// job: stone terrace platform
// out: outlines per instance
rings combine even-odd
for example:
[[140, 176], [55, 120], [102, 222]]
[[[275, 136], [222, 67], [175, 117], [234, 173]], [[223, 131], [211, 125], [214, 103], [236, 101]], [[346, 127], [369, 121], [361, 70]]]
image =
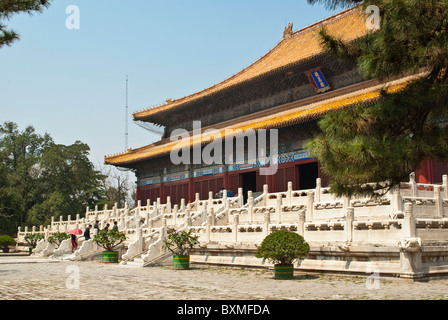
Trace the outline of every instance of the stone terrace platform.
[[[316, 274], [296, 273], [293, 280], [275, 280], [272, 270], [262, 269], [234, 268], [193, 265], [191, 270], [175, 270], [171, 267], [159, 267], [143, 268], [105, 264], [95, 261], [61, 261], [20, 256], [6, 256], [0, 253], [0, 300], [154, 300], [179, 300], [182, 304], [192, 300], [282, 300], [402, 300], [448, 299], [448, 278], [421, 282], [399, 279], [378, 278], [376, 284], [370, 274], [352, 277]], [[72, 270], [79, 270], [79, 286], [72, 288], [75, 283], [70, 280], [73, 275]]]

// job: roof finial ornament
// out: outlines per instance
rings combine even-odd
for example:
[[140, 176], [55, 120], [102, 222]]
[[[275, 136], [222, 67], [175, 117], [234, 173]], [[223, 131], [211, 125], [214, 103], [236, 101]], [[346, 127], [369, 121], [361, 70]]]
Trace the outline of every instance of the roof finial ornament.
[[287, 27], [284, 28], [283, 38], [286, 39], [287, 39], [291, 38], [293, 33], [292, 29], [293, 27], [293, 23], [290, 22]]

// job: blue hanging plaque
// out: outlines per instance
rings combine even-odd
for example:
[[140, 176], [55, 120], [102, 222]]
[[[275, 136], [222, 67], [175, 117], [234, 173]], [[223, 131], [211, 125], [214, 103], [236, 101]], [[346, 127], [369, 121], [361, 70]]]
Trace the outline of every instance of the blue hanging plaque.
[[315, 89], [317, 93], [322, 93], [327, 91], [331, 89], [325, 77], [320, 69], [316, 69], [308, 72], [307, 73], [309, 77], [311, 83]]

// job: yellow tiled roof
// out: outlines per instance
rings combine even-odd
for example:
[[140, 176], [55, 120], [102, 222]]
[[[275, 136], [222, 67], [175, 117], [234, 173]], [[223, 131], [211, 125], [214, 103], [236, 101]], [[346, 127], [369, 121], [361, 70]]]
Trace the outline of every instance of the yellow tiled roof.
[[211, 87], [188, 96], [175, 100], [167, 100], [167, 104], [140, 111], [134, 113], [134, 120], [149, 120], [152, 115], [159, 114], [171, 110], [184, 104], [242, 83], [249, 80], [310, 58], [318, 54], [324, 52], [317, 32], [324, 26], [325, 26], [329, 34], [337, 36], [347, 41], [353, 40], [366, 34], [368, 30], [366, 29], [365, 16], [358, 7], [354, 7], [293, 33], [291, 37], [285, 38], [266, 54], [248, 67], [227, 79]]
[[[385, 83], [379, 83], [375, 80], [369, 81], [365, 83], [363, 88], [355, 91], [339, 95], [329, 99], [323, 98], [327, 95], [318, 96], [313, 98], [318, 100], [305, 105], [303, 101], [297, 101], [281, 107], [283, 111], [277, 112], [279, 108], [275, 108], [267, 114], [263, 111], [259, 113], [225, 122], [214, 126], [214, 129], [218, 130], [223, 139], [226, 135], [225, 129], [242, 130], [252, 129], [254, 130], [278, 128], [306, 121], [312, 118], [317, 118], [333, 110], [379, 98], [382, 90], [391, 93], [401, 90], [411, 81], [421, 76], [423, 74], [418, 74]], [[170, 141], [169, 139], [147, 146], [116, 155], [105, 157], [105, 163], [118, 166], [125, 166], [137, 162], [169, 154], [174, 147], [178, 148], [211, 142], [213, 137], [211, 134], [203, 134], [202, 137], [191, 137], [190, 141]], [[332, 92], [334, 94], [345, 89], [340, 89]], [[203, 128], [204, 131], [210, 128]]]

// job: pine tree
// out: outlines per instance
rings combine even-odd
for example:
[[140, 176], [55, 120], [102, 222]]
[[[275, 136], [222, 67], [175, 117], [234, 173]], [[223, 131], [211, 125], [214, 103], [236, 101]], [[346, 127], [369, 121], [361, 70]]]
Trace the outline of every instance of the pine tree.
[[[378, 100], [364, 103], [331, 113], [323, 117], [319, 123], [322, 132], [305, 145], [320, 162], [323, 169], [331, 178], [331, 191], [338, 195], [380, 194], [399, 184], [426, 159], [448, 159], [448, 132], [446, 124], [448, 119], [448, 83], [446, 70], [448, 65], [448, 0], [370, 0], [364, 2], [357, 7], [365, 13], [368, 6], [373, 5], [378, 6], [381, 18], [379, 30], [373, 30], [359, 40], [348, 43], [329, 35], [324, 28], [319, 32], [324, 48], [339, 58], [356, 64], [362, 76], [366, 79], [376, 78], [386, 80], [413, 74], [423, 74], [400, 91], [393, 93], [383, 92]], [[353, 5], [360, 1], [338, 0], [308, 0], [309, 4], [324, 3], [330, 7]]]
[[12, 43], [20, 38], [19, 34], [12, 30], [7, 29], [7, 27], [4, 23], [5, 20], [9, 20], [14, 14], [23, 13], [32, 14], [36, 12], [41, 12], [50, 5], [50, 0], [0, 0], [0, 48], [6, 45], [10, 46]]

